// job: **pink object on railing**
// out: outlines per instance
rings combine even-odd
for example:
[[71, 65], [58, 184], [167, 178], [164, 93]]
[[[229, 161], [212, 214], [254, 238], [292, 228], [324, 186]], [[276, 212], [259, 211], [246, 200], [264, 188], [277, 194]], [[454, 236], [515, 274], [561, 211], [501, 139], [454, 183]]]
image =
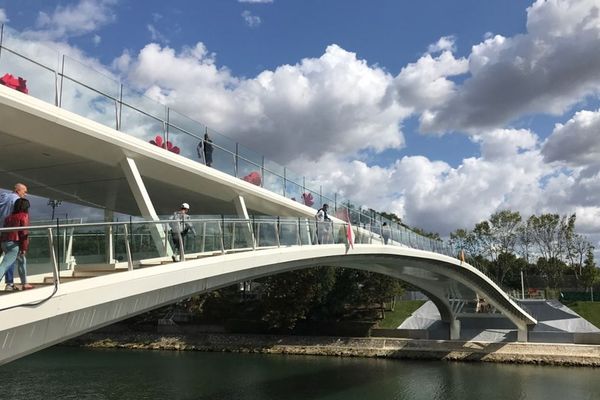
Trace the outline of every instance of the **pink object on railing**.
[[148, 142], [156, 146], [163, 148], [176, 154], [180, 154], [180, 148], [176, 146], [173, 145], [170, 141], [164, 142], [162, 136], [158, 135], [153, 139]]
[[20, 77], [16, 78], [11, 74], [6, 73], [0, 80], [0, 84], [4, 85], [11, 88], [26, 94], [28, 94], [28, 90], [26, 80]]
[[310, 207], [311, 206], [314, 204], [314, 199], [311, 193], [303, 193], [302, 196], [301, 195], [304, 204]]
[[252, 172], [242, 178], [243, 180], [258, 186], [260, 186], [262, 182], [261, 176], [258, 172], [254, 171], [255, 172]]

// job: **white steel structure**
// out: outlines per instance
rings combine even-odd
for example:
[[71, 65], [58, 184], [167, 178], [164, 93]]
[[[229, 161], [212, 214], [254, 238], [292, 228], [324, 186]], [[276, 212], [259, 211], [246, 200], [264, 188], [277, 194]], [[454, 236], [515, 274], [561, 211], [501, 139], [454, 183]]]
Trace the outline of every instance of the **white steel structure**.
[[[449, 326], [449, 338], [459, 338], [460, 316], [466, 304], [479, 296], [484, 296], [495, 309], [513, 322], [519, 333], [519, 340], [527, 341], [527, 329], [537, 321], [511, 299], [490, 279], [471, 266], [443, 253], [450, 254], [441, 242], [421, 237], [397, 225], [391, 231], [390, 245], [383, 246], [381, 220], [376, 216], [360, 217], [353, 231], [358, 243], [350, 247], [342, 233], [348, 229], [345, 219], [333, 218], [331, 244], [315, 245], [314, 210], [306, 204], [329, 202], [339, 215], [348, 217], [353, 212], [334, 196], [309, 188], [304, 177], [301, 182], [283, 167], [272, 166], [235, 144], [234, 149], [215, 143], [215, 169], [193, 159], [201, 132], [185, 127], [184, 119], [167, 108], [165, 118], [157, 116], [160, 112], [139, 110], [131, 105], [122, 86], [112, 95], [93, 88], [81, 71], [68, 73], [70, 62], [63, 57], [61, 66], [46, 65], [43, 58], [19, 55], [21, 39], [4, 28], [0, 41], [0, 67], [20, 69], [14, 58], [21, 57], [31, 64], [21, 70], [33, 83], [49, 90], [36, 93], [32, 86], [29, 96], [0, 84], [0, 187], [9, 188], [19, 181], [26, 183], [33, 194], [106, 210], [106, 215], [116, 211], [145, 219], [145, 233], [152, 245], [153, 256], [131, 255], [130, 242], [125, 245], [127, 262], [116, 263], [113, 245], [113, 229], [123, 229], [125, 238], [133, 234], [134, 224], [108, 224], [95, 226], [102, 229], [107, 249], [104, 266], [86, 267], [93, 278], [82, 280], [73, 279], [86, 274], [85, 263], [73, 261], [74, 268], [58, 272], [63, 266], [52, 245], [52, 227], [33, 229], [38, 233], [48, 229], [47, 275], [36, 276], [40, 283], [50, 277], [54, 285], [0, 297], [0, 363], [9, 361], [89, 331], [184, 298], [235, 283], [285, 271], [321, 265], [348, 267], [378, 272], [399, 278], [419, 288], [434, 301]], [[220, 245], [209, 251], [203, 248], [178, 263], [168, 263], [172, 252], [159, 216], [171, 213], [183, 201], [191, 203], [195, 214], [222, 216], [214, 221], [222, 238]], [[178, 138], [182, 151], [178, 155], [148, 142], [156, 128], [167, 138]], [[257, 185], [241, 179], [249, 171], [258, 171], [263, 180]], [[244, 239], [245, 247], [236, 247], [234, 238], [224, 238], [226, 229]], [[209, 233], [200, 229], [207, 224], [200, 219], [197, 223], [203, 247]], [[88, 108], [77, 109], [77, 99], [87, 102]], [[265, 232], [271, 230], [270, 243], [264, 244]], [[76, 231], [85, 226], [80, 224], [66, 227]], [[235, 215], [233, 222], [227, 222], [223, 215]], [[43, 75], [55, 84], [44, 86]], [[253, 216], [277, 216], [262, 221]], [[151, 262], [160, 264], [143, 269]], [[83, 96], [84, 89], [94, 94]], [[127, 123], [140, 122], [127, 128]]]

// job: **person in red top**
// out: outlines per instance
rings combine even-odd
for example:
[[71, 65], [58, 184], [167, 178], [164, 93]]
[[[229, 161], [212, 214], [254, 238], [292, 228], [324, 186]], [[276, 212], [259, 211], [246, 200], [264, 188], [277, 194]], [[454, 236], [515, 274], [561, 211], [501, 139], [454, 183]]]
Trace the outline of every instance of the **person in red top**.
[[[0, 233], [0, 244], [4, 257], [0, 263], [0, 280], [5, 274], [7, 269], [16, 261], [17, 267], [23, 290], [31, 289], [33, 286], [27, 283], [26, 259], [26, 255], [29, 245], [28, 229], [22, 229], [20, 230], [14, 230]], [[4, 228], [15, 227], [25, 227], [29, 226], [29, 216], [28, 212], [30, 205], [29, 201], [24, 198], [20, 198], [15, 201], [13, 212], [4, 219]]]

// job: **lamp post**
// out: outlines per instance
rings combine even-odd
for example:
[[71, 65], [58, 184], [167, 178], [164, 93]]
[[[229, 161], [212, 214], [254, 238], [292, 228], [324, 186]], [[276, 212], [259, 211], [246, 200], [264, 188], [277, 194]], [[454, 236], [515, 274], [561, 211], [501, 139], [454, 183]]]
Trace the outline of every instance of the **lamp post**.
[[59, 206], [60, 206], [62, 202], [61, 200], [57, 200], [49, 199], [47, 205], [50, 206], [52, 209], [52, 213], [51, 220], [53, 220], [55, 215], [55, 209]]

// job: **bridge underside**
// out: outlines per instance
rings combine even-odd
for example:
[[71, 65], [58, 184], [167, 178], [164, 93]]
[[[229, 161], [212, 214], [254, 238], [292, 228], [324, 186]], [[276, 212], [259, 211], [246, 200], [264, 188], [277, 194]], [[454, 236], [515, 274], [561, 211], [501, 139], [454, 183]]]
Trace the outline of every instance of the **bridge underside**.
[[0, 297], [0, 306], [4, 322], [0, 334], [1, 351], [0, 362], [4, 363], [90, 331], [177, 301], [236, 283], [287, 271], [321, 265], [347, 267], [378, 272], [401, 279], [423, 290], [436, 304], [444, 321], [450, 326], [450, 338], [458, 338], [460, 327], [456, 302], [472, 300], [476, 293], [483, 295], [512, 321], [521, 333], [521, 340], [526, 340], [527, 326], [536, 322], [507, 298], [503, 299], [474, 272], [464, 273], [453, 258], [413, 249], [373, 245], [359, 245], [347, 254], [343, 245], [324, 245], [281, 248], [247, 252], [211, 257], [115, 274], [62, 284], [54, 296], [35, 307], [11, 307], [40, 300], [50, 295], [52, 288], [44, 288]]

